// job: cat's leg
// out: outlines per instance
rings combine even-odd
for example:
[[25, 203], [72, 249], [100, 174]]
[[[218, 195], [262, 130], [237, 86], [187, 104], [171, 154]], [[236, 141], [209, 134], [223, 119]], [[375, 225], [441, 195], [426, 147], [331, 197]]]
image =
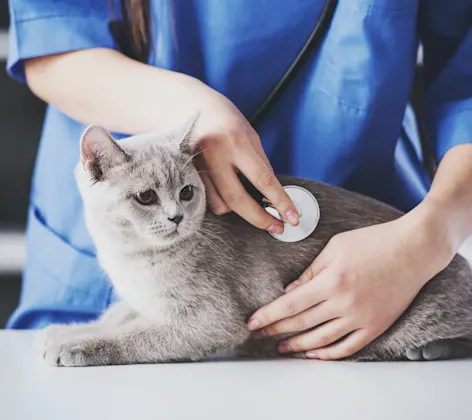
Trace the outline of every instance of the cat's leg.
[[400, 360], [404, 359], [404, 356], [400, 356], [394, 353], [388, 352], [381, 348], [377, 346], [370, 345], [354, 354], [341, 360], [348, 361], [360, 362], [369, 361], [391, 361]]
[[382, 344], [382, 342], [377, 343], [375, 342], [352, 356], [345, 359], [355, 361], [392, 361], [399, 360], [422, 361], [462, 358], [472, 357], [472, 339], [447, 339], [437, 340], [426, 343], [420, 347], [403, 347], [400, 345], [388, 347]]
[[90, 335], [101, 329], [105, 329], [120, 325], [130, 321], [136, 317], [137, 313], [133, 310], [124, 302], [117, 302], [108, 308], [99, 319], [88, 323], [78, 324], [53, 324], [39, 331], [36, 335], [34, 344], [34, 348], [39, 352], [44, 353], [45, 349], [52, 343], [61, 340], [69, 340], [75, 338], [85, 337]]
[[194, 324], [181, 324], [179, 328], [167, 325], [157, 326], [146, 318], [140, 316], [131, 321], [110, 329], [100, 328], [91, 336], [79, 338], [62, 339], [50, 344], [45, 352], [44, 357], [50, 364], [57, 366], [86, 366], [132, 364], [178, 361], [193, 361], [200, 360], [223, 351], [236, 348], [247, 340], [249, 335], [244, 323], [229, 330], [215, 326], [211, 328], [200, 328]]
[[269, 338], [256, 339], [251, 337], [243, 344], [236, 349], [235, 355], [239, 358], [259, 359], [263, 359], [281, 357], [281, 355], [278, 351], [278, 344], [277, 340], [271, 337]]
[[449, 340], [440, 340], [431, 342], [420, 348], [415, 348], [407, 349], [405, 354], [407, 359], [415, 361], [424, 360], [439, 360], [444, 359], [465, 358], [472, 357], [472, 340], [458, 339], [453, 339]]
[[294, 358], [299, 359], [306, 359], [306, 352], [302, 352], [285, 354], [281, 354], [278, 350], [278, 345], [281, 340], [273, 337], [265, 338], [255, 338], [251, 337], [243, 344], [235, 350], [235, 355], [237, 358], [254, 359]]

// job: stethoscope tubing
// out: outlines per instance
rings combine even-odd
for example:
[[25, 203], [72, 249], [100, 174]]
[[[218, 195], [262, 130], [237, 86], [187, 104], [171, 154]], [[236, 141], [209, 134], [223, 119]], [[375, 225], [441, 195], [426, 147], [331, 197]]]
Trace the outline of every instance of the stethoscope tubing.
[[[265, 100], [249, 121], [256, 130], [258, 126], [270, 112], [308, 59], [318, 48], [326, 35], [331, 23], [338, 4], [338, 0], [326, 0], [323, 9], [316, 25], [292, 62]], [[247, 179], [241, 172], [238, 176], [249, 194], [260, 203], [262, 207], [267, 207], [267, 202], [263, 196]]]
[[251, 125], [256, 128], [272, 109], [286, 90], [288, 86], [293, 80], [307, 60], [319, 47], [328, 31], [338, 4], [338, 0], [325, 0], [325, 4], [321, 13], [319, 20], [295, 58], [262, 104], [254, 114], [250, 120]]

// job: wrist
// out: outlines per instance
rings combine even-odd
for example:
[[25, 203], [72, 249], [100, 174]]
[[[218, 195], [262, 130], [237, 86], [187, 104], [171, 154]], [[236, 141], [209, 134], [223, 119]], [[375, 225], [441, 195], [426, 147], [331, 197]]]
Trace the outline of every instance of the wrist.
[[470, 216], [470, 205], [466, 206], [458, 204], [458, 200], [451, 199], [447, 200], [433, 196], [430, 192], [423, 202], [423, 205], [428, 208], [428, 212], [434, 214], [438, 224], [442, 224], [446, 232], [448, 242], [454, 255], [458, 252], [459, 248], [463, 245], [464, 241], [472, 234], [472, 226]]
[[447, 266], [457, 252], [462, 242], [457, 235], [457, 223], [451, 210], [441, 202], [427, 196], [420, 204], [403, 217], [408, 220], [409, 228], [413, 230], [418, 241], [418, 246], [422, 247], [428, 255], [428, 258], [432, 265], [438, 273]]

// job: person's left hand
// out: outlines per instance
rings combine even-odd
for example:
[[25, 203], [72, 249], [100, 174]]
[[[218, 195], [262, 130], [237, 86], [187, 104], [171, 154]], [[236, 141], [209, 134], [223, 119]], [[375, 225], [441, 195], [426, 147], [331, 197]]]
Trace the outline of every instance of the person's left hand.
[[307, 351], [307, 357], [329, 360], [347, 357], [357, 352], [389, 328], [405, 310], [425, 284], [429, 280], [449, 263], [453, 255], [448, 248], [438, 220], [416, 215], [422, 211], [414, 211], [394, 221], [342, 233], [334, 237], [300, 278], [286, 287], [286, 294], [255, 312], [248, 321], [248, 329], [259, 330], [255, 335], [260, 337], [297, 332], [301, 333], [279, 343], [279, 352], [284, 353]]

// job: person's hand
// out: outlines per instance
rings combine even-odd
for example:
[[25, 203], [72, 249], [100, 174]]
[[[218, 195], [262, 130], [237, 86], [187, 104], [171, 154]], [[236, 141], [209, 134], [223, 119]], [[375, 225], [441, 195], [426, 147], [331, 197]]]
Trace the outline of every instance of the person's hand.
[[286, 294], [257, 311], [248, 321], [248, 329], [257, 330], [256, 336], [271, 336], [284, 333], [303, 332], [281, 342], [278, 347], [281, 353], [306, 352], [307, 357], [327, 360], [345, 358], [360, 350], [390, 327], [409, 305], [426, 282], [446, 266], [452, 257], [440, 227], [441, 218], [434, 220], [413, 212], [391, 222], [342, 233], [334, 237], [301, 277], [286, 288]]
[[198, 154], [197, 166], [205, 183], [210, 209], [216, 214], [222, 215], [232, 210], [256, 227], [275, 233], [283, 233], [283, 223], [270, 215], [248, 194], [237, 176], [238, 171], [242, 172], [246, 177], [271, 203], [277, 210], [284, 220], [293, 225], [298, 224], [299, 216], [293, 203], [277, 179], [263, 149], [258, 135], [241, 113], [227, 98], [195, 79], [186, 91], [186, 95], [196, 102], [194, 107], [200, 110], [200, 115], [194, 127], [195, 149]]

